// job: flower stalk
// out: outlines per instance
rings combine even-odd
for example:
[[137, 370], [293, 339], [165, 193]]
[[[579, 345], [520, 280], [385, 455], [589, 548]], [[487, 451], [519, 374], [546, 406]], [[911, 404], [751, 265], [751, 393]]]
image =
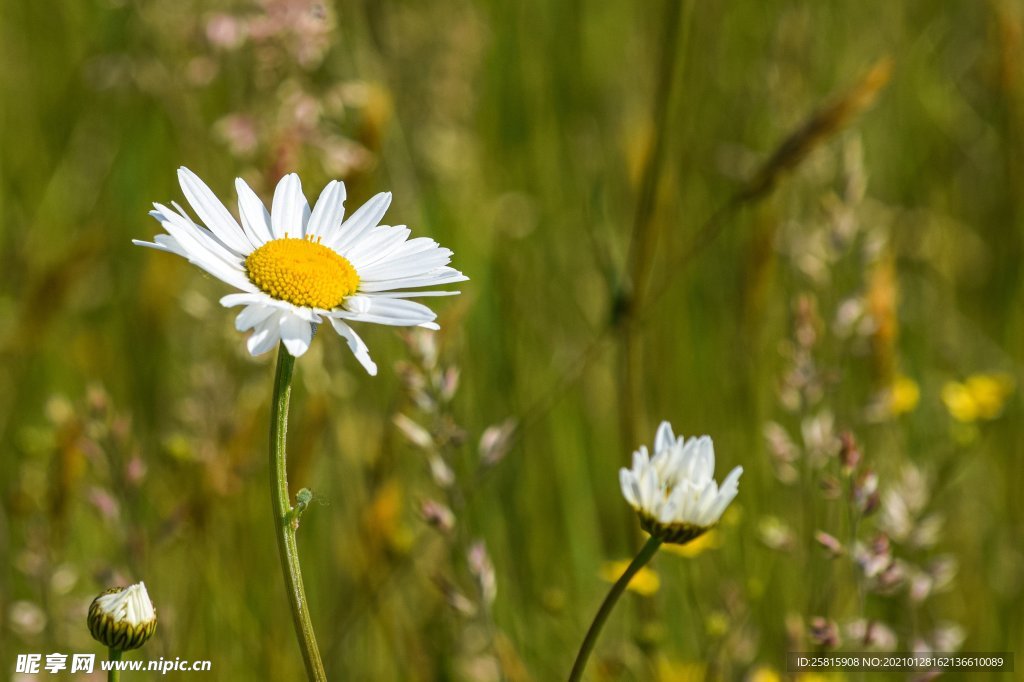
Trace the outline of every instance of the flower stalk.
[[275, 521], [275, 530], [285, 584], [297, 637], [309, 681], [314, 682], [327, 682], [309, 612], [303, 583], [296, 535], [298, 515], [291, 505], [287, 480], [286, 437], [292, 378], [295, 360], [282, 343], [279, 348], [271, 409], [270, 450], [271, 497]]
[[[108, 659], [112, 662], [117, 662], [121, 660], [123, 651], [114, 647], [108, 647]], [[107, 678], [108, 682], [120, 682], [120, 671], [116, 666], [111, 666], [111, 668], [108, 672]]]
[[659, 537], [651, 536], [632, 561], [623, 574], [613, 585], [598, 611], [582, 643], [573, 667], [569, 677], [569, 682], [577, 682], [581, 680], [588, 660], [604, 625], [619, 599], [636, 573], [640, 571], [655, 555], [662, 543]]

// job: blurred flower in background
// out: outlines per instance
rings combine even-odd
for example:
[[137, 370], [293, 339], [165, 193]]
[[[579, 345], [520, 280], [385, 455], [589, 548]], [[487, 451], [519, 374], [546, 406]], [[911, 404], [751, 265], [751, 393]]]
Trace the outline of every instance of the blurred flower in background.
[[943, 386], [941, 396], [942, 400], [951, 416], [957, 421], [968, 424], [978, 421], [995, 419], [1002, 414], [1006, 401], [1013, 392], [1015, 384], [1012, 376], [1000, 373], [992, 374], [981, 373], [972, 375], [962, 382], [950, 381]]
[[[53, 16], [44, 3], [6, 3], [0, 27], [3, 120], [0, 151], [0, 378], [0, 557], [1, 667], [13, 652], [94, 646], [82, 622], [96, 592], [140, 575], [161, 586], [160, 628], [146, 648], [154, 655], [213, 656], [245, 679], [292, 679], [296, 654], [264, 646], [288, 628], [264, 617], [276, 604], [249, 566], [270, 564], [272, 547], [259, 539], [266, 494], [256, 485], [266, 408], [265, 359], [252, 361], [214, 295], [223, 285], [175, 258], [128, 256], [147, 196], [176, 196], [169, 167], [198, 167], [220, 197], [237, 175], [268, 201], [280, 176], [296, 168], [309, 189], [343, 178], [350, 200], [362, 203], [383, 186], [394, 189], [399, 213], [458, 254], [460, 270], [478, 272], [487, 285], [445, 307], [442, 333], [374, 326], [361, 336], [381, 354], [408, 340], [420, 353], [384, 381], [357, 382], [355, 364], [333, 344], [312, 343], [295, 390], [307, 407], [291, 431], [295, 480], [323, 481], [303, 529], [331, 542], [306, 558], [318, 608], [331, 633], [325, 659], [364, 679], [564, 680], [565, 651], [594, 600], [597, 567], [634, 549], [636, 519], [607, 475], [627, 450], [597, 446], [623, 436], [617, 419], [631, 410], [638, 429], [654, 410], [691, 415], [744, 464], [744, 517], [732, 533], [733, 500], [715, 530], [666, 550], [689, 558], [661, 559], [659, 592], [634, 604], [603, 641], [590, 672], [595, 679], [653, 679], [782, 677], [778, 650], [807, 650], [811, 618], [834, 620], [849, 652], [896, 637], [900, 650], [962, 642], [968, 650], [1010, 650], [1020, 638], [1024, 556], [1020, 547], [1022, 321], [1024, 44], [1020, 3], [733, 3], [725, 31], [713, 6], [699, 2], [684, 11], [662, 146], [650, 120], [665, 25], [633, 3], [389, 3], [331, 3], [324, 0], [216, 0], [209, 2], [99, 0]], [[628, 404], [610, 381], [618, 358], [606, 351], [608, 310], [618, 299], [646, 157], [662, 158], [663, 174], [652, 186], [653, 283], [665, 288], [643, 306], [635, 373], [646, 389]], [[895, 54], [890, 81], [865, 116], [834, 125], [858, 69]], [[771, 165], [785, 170], [759, 200], [721, 214], [722, 200]], [[694, 233], [710, 235], [691, 260], [687, 246]], [[1014, 381], [974, 385], [971, 372]]]
[[892, 415], [897, 416], [912, 412], [918, 405], [920, 398], [920, 388], [916, 381], [907, 376], [900, 374], [895, 377], [889, 389], [888, 398], [888, 410]]
[[[633, 575], [626, 588], [642, 596], [651, 596], [659, 590], [661, 582], [657, 572], [647, 567], [643, 567]], [[614, 583], [622, 576], [631, 563], [631, 559], [605, 562], [601, 567], [599, 573], [601, 579], [609, 583]]]

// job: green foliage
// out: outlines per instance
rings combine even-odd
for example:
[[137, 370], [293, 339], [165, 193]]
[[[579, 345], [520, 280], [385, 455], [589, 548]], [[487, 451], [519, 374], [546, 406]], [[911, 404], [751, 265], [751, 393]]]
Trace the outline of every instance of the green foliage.
[[[0, 670], [11, 670], [17, 652], [98, 652], [84, 624], [89, 602], [106, 587], [145, 580], [161, 621], [143, 655], [212, 660], [216, 680], [296, 679], [301, 666], [278, 570], [269, 502], [266, 445], [273, 358], [249, 358], [229, 312], [216, 303], [227, 289], [181, 259], [131, 246], [160, 229], [146, 214], [151, 202], [182, 201], [173, 170], [190, 166], [231, 206], [233, 177], [244, 175], [265, 198], [282, 172], [297, 170], [311, 199], [331, 176], [347, 180], [350, 209], [384, 188], [396, 197], [386, 219], [440, 240], [470, 279], [459, 298], [439, 299], [438, 361], [415, 359], [415, 372], [458, 371], [458, 388], [436, 384], [425, 409], [410, 386], [409, 348], [391, 328], [360, 329], [382, 371], [368, 378], [339, 339], [324, 332], [297, 364], [289, 438], [289, 478], [304, 510], [298, 535], [308, 596], [329, 676], [345, 679], [561, 679], [608, 585], [598, 576], [603, 562], [631, 557], [643, 538], [617, 487], [617, 470], [665, 418], [681, 433], [713, 436], [721, 471], [743, 464], [737, 515], [719, 530], [719, 545], [689, 559], [662, 552], [651, 565], [663, 578], [657, 595], [622, 600], [594, 653], [592, 679], [664, 679], [694, 661], [723, 677], [741, 678], [761, 665], [783, 670], [786, 650], [807, 650], [833, 620], [847, 649], [862, 648], [846, 626], [861, 617], [888, 624], [903, 651], [944, 627], [960, 627], [966, 651], [1008, 651], [1024, 643], [1024, 495], [1022, 217], [1024, 62], [1019, 1], [685, 3], [668, 46], [660, 2], [346, 2], [318, 9], [300, 0], [229, 2], [91, 0], [60, 5], [0, 0], [0, 558]], [[686, 259], [695, 237], [792, 133], [888, 55], [894, 71], [871, 108], [822, 137], [767, 193], [721, 214], [715, 238]], [[884, 532], [907, 575], [955, 559], [956, 577], [916, 602], [908, 582], [889, 593], [864, 576], [853, 556]], [[616, 315], [631, 282], [630, 249], [651, 139], [663, 141], [649, 218], [652, 240], [639, 310]], [[941, 399], [946, 383], [994, 372], [1016, 385], [990, 419], [956, 422]], [[511, 416], [517, 425], [508, 453], [481, 467], [478, 439]], [[664, 127], [652, 128], [659, 70], [667, 53], [675, 60]], [[455, 516], [450, 532], [425, 524], [419, 510], [426, 499], [441, 499]], [[417, 448], [394, 425], [399, 413], [424, 425], [434, 445]], [[853, 493], [869, 471], [878, 477], [878, 511], [867, 514]], [[901, 540], [890, 517], [900, 501], [924, 497]], [[852, 474], [839, 459], [841, 433], [853, 433], [862, 459]], [[892, 407], [903, 376], [919, 387], [919, 401], [905, 412]], [[932, 543], [914, 540], [933, 516], [942, 522]], [[770, 422], [792, 442], [792, 452], [764, 437]], [[820, 530], [842, 543], [836, 558], [814, 538]], [[433, 456], [450, 468], [456, 483], [441, 486]]]

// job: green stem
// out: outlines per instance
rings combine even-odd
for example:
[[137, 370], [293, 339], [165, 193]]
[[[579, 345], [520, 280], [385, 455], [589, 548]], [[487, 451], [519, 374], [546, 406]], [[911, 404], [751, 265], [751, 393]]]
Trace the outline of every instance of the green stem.
[[271, 495], [275, 520], [275, 528], [283, 573], [295, 629], [305, 665], [308, 678], [311, 682], [326, 682], [326, 677], [309, 614], [301, 572], [300, 560], [296, 539], [297, 524], [293, 516], [287, 483], [286, 446], [287, 422], [294, 362], [294, 358], [282, 344], [279, 348], [271, 411], [270, 452]]
[[659, 539], [652, 536], [641, 549], [623, 574], [612, 587], [602, 604], [593, 621], [583, 641], [569, 677], [569, 682], [577, 682], [581, 680], [588, 659], [595, 645], [602, 628], [620, 597], [635, 574], [651, 560], [663, 542]]
[[[120, 649], [108, 648], [108, 657], [110, 661], [115, 662], [120, 661], [123, 653]], [[120, 678], [120, 670], [112, 666], [108, 672], [108, 682], [119, 682]]]

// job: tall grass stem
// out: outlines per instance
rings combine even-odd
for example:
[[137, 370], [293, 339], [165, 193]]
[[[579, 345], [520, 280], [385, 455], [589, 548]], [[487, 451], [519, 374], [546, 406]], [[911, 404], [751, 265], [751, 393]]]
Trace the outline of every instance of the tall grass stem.
[[[613, 304], [611, 319], [619, 334], [621, 356], [618, 376], [620, 401], [620, 436], [623, 448], [628, 451], [638, 439], [640, 423], [645, 413], [639, 381], [641, 371], [640, 340], [636, 337], [635, 316], [643, 304], [660, 227], [655, 220], [657, 199], [665, 158], [673, 90], [680, 57], [680, 29], [683, 5], [682, 0], [667, 0], [664, 11], [663, 30], [652, 113], [651, 137], [648, 143], [634, 217], [624, 278]], [[687, 9], [692, 8], [693, 2], [688, 2]]]

